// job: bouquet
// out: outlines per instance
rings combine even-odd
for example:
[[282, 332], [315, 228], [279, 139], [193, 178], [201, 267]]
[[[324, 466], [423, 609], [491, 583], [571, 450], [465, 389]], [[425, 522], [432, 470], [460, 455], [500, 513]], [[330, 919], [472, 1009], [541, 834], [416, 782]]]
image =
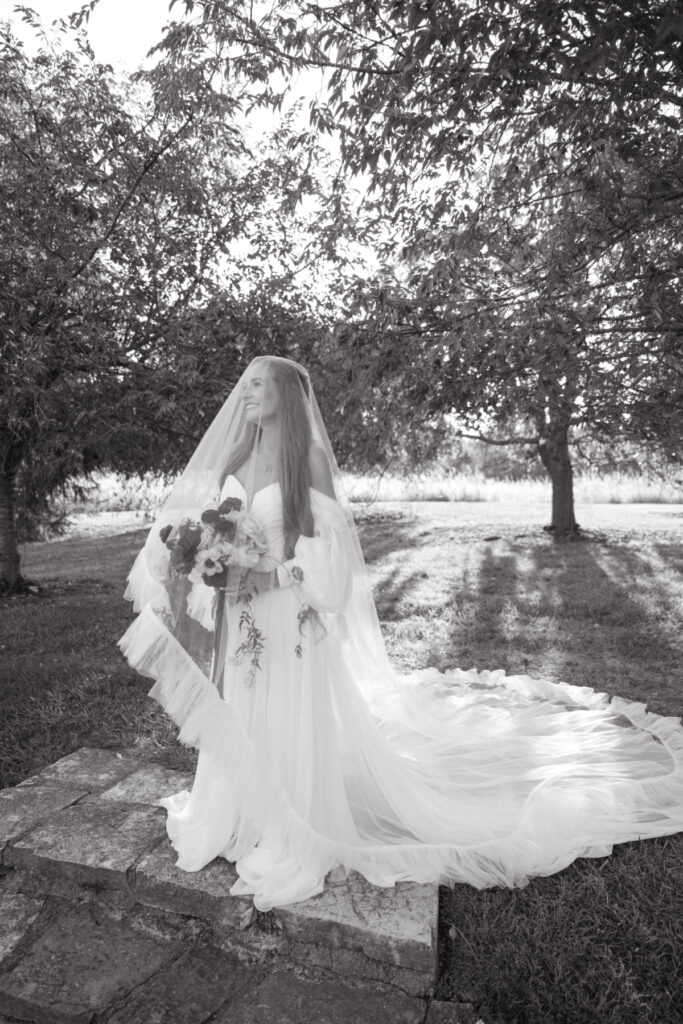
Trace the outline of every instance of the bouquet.
[[[256, 671], [260, 669], [266, 639], [256, 621], [252, 607], [253, 597], [259, 591], [253, 573], [249, 571], [231, 579], [232, 586], [227, 585], [231, 566], [253, 571], [267, 550], [267, 538], [260, 524], [244, 510], [240, 499], [229, 497], [216, 506], [205, 507], [198, 521], [186, 517], [175, 527], [169, 524], [160, 530], [160, 538], [170, 553], [169, 571], [175, 578], [187, 578], [192, 584], [203, 583], [216, 589], [210, 613], [202, 598], [196, 604], [188, 598], [188, 614], [208, 629], [212, 629], [211, 620], [221, 621], [217, 610], [223, 601], [245, 605], [239, 617], [239, 630], [244, 638], [229, 658], [233, 664], [242, 664], [246, 658], [249, 665], [246, 681], [248, 686], [253, 683]], [[314, 645], [327, 634], [318, 612], [308, 604], [302, 604], [295, 593], [300, 605], [297, 617], [301, 640], [310, 635]], [[289, 571], [291, 584], [302, 584], [304, 579], [303, 569], [295, 564]], [[303, 645], [300, 639], [294, 648], [297, 657], [302, 658]], [[282, 565], [278, 560], [270, 556], [267, 562]]]
[[225, 588], [227, 584], [228, 570], [231, 565], [249, 569], [254, 569], [267, 549], [267, 538], [262, 528], [254, 518], [244, 510], [240, 499], [229, 496], [216, 507], [208, 507], [202, 512], [199, 522], [186, 517], [175, 528], [169, 524], [160, 530], [160, 538], [170, 553], [170, 571], [172, 575], [186, 577], [193, 583], [203, 582], [215, 588]]

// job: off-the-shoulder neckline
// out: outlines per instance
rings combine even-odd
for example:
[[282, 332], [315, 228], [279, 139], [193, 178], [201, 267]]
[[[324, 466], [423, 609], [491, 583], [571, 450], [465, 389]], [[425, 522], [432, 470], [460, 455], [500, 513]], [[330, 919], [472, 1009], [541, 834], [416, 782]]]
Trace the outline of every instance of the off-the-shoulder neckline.
[[[339, 502], [313, 487], [310, 487], [310, 490], [315, 497], [321, 499], [325, 502], [328, 502], [337, 507]], [[258, 490], [252, 495], [251, 500], [252, 505], [257, 496], [265, 492], [274, 487], [280, 489], [280, 481], [274, 481]], [[248, 497], [246, 489], [237, 476], [229, 473], [226, 479], [233, 479], [239, 486], [246, 498]]]
[[[279, 481], [274, 481], [253, 493], [251, 497], [251, 501], [252, 505], [258, 495], [274, 487], [279, 488]], [[247, 490], [239, 479], [235, 474], [228, 474], [225, 480], [231, 479], [235, 481], [243, 493], [246, 500], [248, 497]]]

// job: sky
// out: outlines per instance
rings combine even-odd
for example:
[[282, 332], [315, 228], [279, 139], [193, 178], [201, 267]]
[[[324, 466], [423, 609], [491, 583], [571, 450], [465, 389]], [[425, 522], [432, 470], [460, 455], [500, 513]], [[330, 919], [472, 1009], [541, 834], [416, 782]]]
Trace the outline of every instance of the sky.
[[[178, 2], [169, 13], [169, 0], [100, 0], [89, 18], [87, 33], [97, 61], [110, 64], [125, 73], [134, 72], [140, 65], [150, 48], [161, 39], [164, 24], [173, 19], [180, 20], [185, 8]], [[20, 0], [36, 12], [46, 27], [56, 19], [66, 17], [83, 6], [86, 0]], [[308, 101], [319, 92], [321, 85], [320, 72], [302, 71], [295, 77], [293, 99], [299, 96], [305, 99], [300, 115], [302, 131], [308, 126]], [[11, 20], [14, 31], [23, 41], [28, 53], [37, 48], [34, 32], [22, 25], [20, 15], [13, 13], [18, 0], [0, 0], [0, 20]], [[245, 125], [247, 138], [252, 140], [264, 133], [272, 131], [280, 117], [273, 112], [265, 109], [253, 112]], [[325, 136], [321, 142], [334, 158], [338, 157], [338, 144], [334, 138]], [[364, 192], [366, 186], [363, 177], [354, 180], [355, 187]]]
[[[169, 19], [169, 0], [101, 0], [89, 19], [88, 33], [92, 47], [99, 61], [129, 70], [135, 70], [151, 47], [161, 36], [163, 26]], [[56, 18], [65, 17], [82, 6], [81, 0], [24, 0], [25, 5], [34, 9], [46, 25]], [[10, 19], [19, 35], [27, 42], [27, 33], [20, 28], [20, 17], [14, 14], [16, 0], [0, 0], [0, 20]], [[177, 4], [174, 14], [178, 17], [181, 7]]]
[[[109, 64], [125, 73], [137, 70], [150, 48], [161, 38], [164, 25], [171, 20], [180, 20], [184, 12], [184, 5], [179, 1], [169, 13], [169, 0], [100, 0], [91, 15], [86, 29], [97, 60]], [[55, 19], [65, 18], [85, 5], [85, 0], [21, 0], [25, 5], [35, 10], [46, 27]], [[23, 41], [29, 52], [37, 46], [34, 32], [22, 25], [21, 16], [13, 13], [18, 0], [0, 0], [0, 20], [11, 20], [15, 32]], [[320, 74], [312, 72], [300, 72], [294, 81], [293, 101], [298, 95], [308, 101], [320, 91]], [[263, 109], [251, 113], [246, 135], [254, 137], [273, 129], [280, 116]], [[308, 109], [305, 101], [301, 116], [302, 131], [308, 125]], [[338, 150], [337, 144], [326, 138], [324, 143], [336, 157]]]

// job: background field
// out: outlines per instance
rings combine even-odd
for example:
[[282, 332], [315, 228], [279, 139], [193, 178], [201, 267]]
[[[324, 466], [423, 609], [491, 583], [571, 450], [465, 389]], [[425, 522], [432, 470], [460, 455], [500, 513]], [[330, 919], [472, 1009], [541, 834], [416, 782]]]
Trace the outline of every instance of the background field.
[[[683, 506], [660, 504], [578, 504], [577, 517], [587, 534], [583, 541], [556, 545], [542, 530], [548, 509], [518, 486], [515, 499], [502, 502], [390, 502], [355, 506], [388, 647], [399, 669], [425, 665], [498, 668], [565, 680], [646, 702], [655, 713], [680, 716], [683, 600]], [[441, 996], [472, 1000], [487, 1024], [519, 1022], [577, 1024], [666, 1024], [677, 1021], [683, 994], [679, 965], [683, 945], [683, 839], [679, 837], [620, 846], [612, 858], [579, 862], [555, 877], [536, 880], [524, 890], [477, 892], [465, 886], [442, 891]], [[1, 784], [9, 786], [79, 745], [133, 746], [143, 755], [170, 765], [192, 766], [194, 754], [177, 746], [174, 730], [146, 694], [149, 685], [129, 669], [114, 646], [131, 617], [121, 597], [126, 573], [144, 537], [143, 529], [116, 536], [89, 531], [83, 520], [82, 535], [23, 547], [23, 569], [36, 585], [36, 593], [4, 600], [0, 640], [2, 684]]]

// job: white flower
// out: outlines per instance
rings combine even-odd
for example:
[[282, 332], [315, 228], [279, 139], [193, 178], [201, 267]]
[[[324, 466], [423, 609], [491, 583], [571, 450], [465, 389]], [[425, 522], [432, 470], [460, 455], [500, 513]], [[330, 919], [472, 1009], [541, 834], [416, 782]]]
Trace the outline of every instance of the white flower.
[[[229, 553], [222, 550], [225, 545], [216, 545], [199, 552], [195, 561], [195, 567], [201, 575], [213, 575], [222, 572], [224, 568], [223, 560]], [[231, 547], [231, 545], [226, 546]]]
[[200, 550], [202, 549], [211, 547], [214, 543], [216, 538], [216, 530], [211, 526], [202, 522], [201, 527]]
[[249, 513], [243, 512], [239, 514], [239, 525], [251, 542], [253, 546], [265, 551], [268, 543], [267, 536], [260, 523]]
[[249, 547], [236, 546], [233, 550], [231, 561], [235, 564], [244, 568], [254, 568], [258, 563], [260, 558], [260, 554], [255, 548]]
[[227, 540], [223, 540], [213, 545], [211, 549], [214, 558], [217, 558], [225, 563], [232, 555], [233, 549], [233, 544]]

